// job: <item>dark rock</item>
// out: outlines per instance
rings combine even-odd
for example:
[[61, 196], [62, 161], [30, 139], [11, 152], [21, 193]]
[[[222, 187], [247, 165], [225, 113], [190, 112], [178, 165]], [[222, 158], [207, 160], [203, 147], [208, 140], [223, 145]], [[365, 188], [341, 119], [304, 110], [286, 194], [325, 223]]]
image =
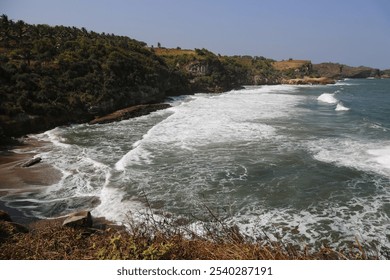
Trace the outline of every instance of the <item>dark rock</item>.
[[2, 210], [0, 210], [0, 221], [11, 222], [12, 222], [11, 216], [6, 212]]
[[0, 221], [12, 222], [12, 220], [9, 214], [6, 212], [2, 210], [0, 210]]
[[20, 224], [15, 223], [7, 221], [0, 220], [0, 240], [5, 239], [11, 237], [16, 234], [21, 233], [27, 233], [30, 231], [26, 227]]
[[132, 106], [128, 108], [120, 110], [105, 116], [97, 118], [88, 123], [91, 124], [100, 124], [113, 122], [141, 116], [146, 115], [152, 112], [159, 110], [165, 109], [171, 107], [169, 104], [158, 103], [160, 104], [147, 104]]
[[40, 162], [41, 162], [42, 158], [38, 157], [31, 159], [22, 165], [22, 167], [29, 167], [34, 165]]
[[88, 211], [81, 211], [79, 212], [73, 213], [67, 216], [62, 225], [64, 226], [75, 227], [92, 227], [93, 223], [93, 221], [91, 213]]

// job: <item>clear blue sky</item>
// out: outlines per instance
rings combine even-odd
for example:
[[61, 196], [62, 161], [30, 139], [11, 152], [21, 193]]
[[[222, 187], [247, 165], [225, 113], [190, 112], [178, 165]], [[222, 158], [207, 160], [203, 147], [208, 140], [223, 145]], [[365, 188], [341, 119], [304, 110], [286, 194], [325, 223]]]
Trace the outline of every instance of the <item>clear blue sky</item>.
[[298, 59], [310, 59], [315, 63], [332, 61], [355, 66], [363, 65], [386, 69], [390, 69], [390, 0], [328, 0], [324, 1], [308, 0], [146, 0], [97, 0], [93, 1], [71, 0], [0, 0], [0, 13], [6, 13], [11, 20], [23, 20], [28, 23], [84, 27], [89, 30], [127, 36], [145, 42], [150, 45], [156, 45], [159, 41], [164, 47], [205, 48], [223, 55], [257, 55], [279, 60], [291, 58]]

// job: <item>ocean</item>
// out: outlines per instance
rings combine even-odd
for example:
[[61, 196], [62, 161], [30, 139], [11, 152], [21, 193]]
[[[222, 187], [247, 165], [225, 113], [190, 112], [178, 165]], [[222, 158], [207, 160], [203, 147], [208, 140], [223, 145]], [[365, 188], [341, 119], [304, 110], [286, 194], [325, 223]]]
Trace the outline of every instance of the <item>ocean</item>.
[[81, 209], [90, 209], [94, 214], [124, 224], [130, 213], [139, 213], [150, 210], [157, 214], [168, 213], [193, 221], [210, 218], [210, 211], [228, 224], [235, 224], [246, 234], [255, 238], [264, 235], [273, 240], [318, 246], [328, 244], [337, 248], [348, 246], [357, 239], [382, 255], [390, 255], [390, 80], [371, 79], [342, 80], [333, 85], [284, 85], [249, 87], [220, 94], [208, 94], [184, 95], [166, 100], [172, 107], [149, 115], [114, 123], [94, 125], [83, 124], [56, 128], [31, 137], [50, 142], [48, 146], [38, 149], [39, 156], [62, 172], [62, 180], [38, 193], [13, 194], [1, 198], [7, 206], [17, 208], [29, 216], [44, 218], [57, 216]]

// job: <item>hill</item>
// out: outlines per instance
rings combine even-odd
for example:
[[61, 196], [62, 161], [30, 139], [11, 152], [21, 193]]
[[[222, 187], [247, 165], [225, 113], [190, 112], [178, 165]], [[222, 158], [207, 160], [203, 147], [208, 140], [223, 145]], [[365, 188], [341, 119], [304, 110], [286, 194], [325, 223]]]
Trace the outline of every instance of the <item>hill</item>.
[[196, 93], [197, 92], [212, 93], [228, 91], [243, 85], [330, 83], [330, 79], [316, 79], [321, 76], [332, 78], [353, 77], [364, 77], [378, 72], [370, 68], [357, 69], [337, 64], [326, 64], [314, 65], [308, 60], [291, 60], [278, 62], [261, 56], [227, 56], [217, 55], [205, 49], [186, 50], [148, 47], [145, 43], [127, 37], [89, 31], [84, 28], [27, 24], [21, 20], [14, 22], [4, 15], [0, 16], [0, 144], [7, 137], [20, 136], [45, 130], [61, 125], [72, 123], [88, 122], [95, 118], [132, 106], [164, 102], [167, 96]]

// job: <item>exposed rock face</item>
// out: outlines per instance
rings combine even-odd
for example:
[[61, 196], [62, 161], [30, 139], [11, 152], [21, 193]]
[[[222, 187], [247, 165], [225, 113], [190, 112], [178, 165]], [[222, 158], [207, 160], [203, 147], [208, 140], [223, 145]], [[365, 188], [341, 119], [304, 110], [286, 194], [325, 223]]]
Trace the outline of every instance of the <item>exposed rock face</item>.
[[260, 75], [257, 75], [253, 76], [253, 85], [274, 85], [279, 84], [281, 83], [279, 78], [277, 77], [267, 77]]
[[93, 221], [91, 213], [88, 211], [81, 211], [79, 212], [73, 213], [69, 215], [68, 216], [64, 221], [63, 224], [63, 226], [75, 227], [92, 227], [93, 223]]
[[172, 107], [168, 104], [163, 104], [159, 103], [161, 104], [154, 104], [138, 105], [123, 109], [102, 117], [96, 118], [90, 122], [88, 123], [91, 124], [100, 124], [113, 122], [131, 118], [137, 117], [148, 114], [155, 111]]
[[186, 71], [195, 76], [202, 76], [210, 74], [210, 68], [207, 62], [203, 61], [194, 61], [186, 66]]

